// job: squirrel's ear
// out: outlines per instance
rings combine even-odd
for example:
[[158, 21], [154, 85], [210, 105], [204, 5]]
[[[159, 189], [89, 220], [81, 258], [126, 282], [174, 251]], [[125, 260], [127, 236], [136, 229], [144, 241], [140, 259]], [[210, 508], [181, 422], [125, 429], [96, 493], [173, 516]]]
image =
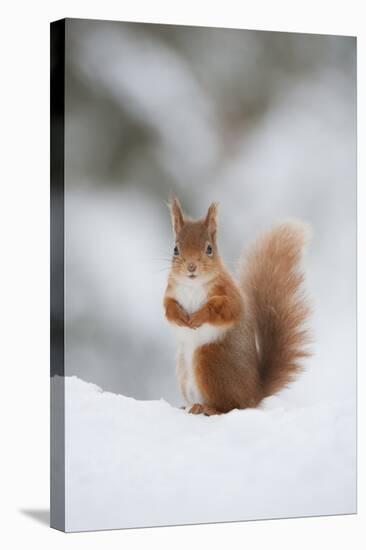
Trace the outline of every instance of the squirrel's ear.
[[216, 236], [217, 226], [217, 216], [218, 204], [217, 202], [213, 202], [210, 206], [207, 213], [205, 220], [205, 223], [208, 229], [209, 234], [210, 234], [212, 239], [214, 240]]
[[173, 229], [176, 235], [179, 233], [182, 228], [184, 224], [184, 217], [182, 209], [179, 202], [177, 198], [174, 198], [169, 201], [168, 205], [170, 210], [172, 222]]

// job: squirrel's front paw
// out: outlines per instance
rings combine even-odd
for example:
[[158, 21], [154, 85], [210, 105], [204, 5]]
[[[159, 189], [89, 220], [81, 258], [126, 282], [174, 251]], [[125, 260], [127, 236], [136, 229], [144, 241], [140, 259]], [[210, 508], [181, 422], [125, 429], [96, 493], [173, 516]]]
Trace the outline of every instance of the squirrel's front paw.
[[189, 320], [189, 324], [188, 326], [192, 329], [196, 329], [202, 326], [203, 322], [203, 321], [200, 316], [201, 315], [193, 314], [192, 314]]
[[175, 319], [175, 323], [179, 326], [181, 327], [185, 327], [190, 328], [190, 323], [189, 318], [179, 317]]
[[175, 323], [179, 326], [186, 327], [190, 327], [190, 318], [188, 314], [183, 308], [179, 307], [177, 311], [177, 315], [175, 319]]

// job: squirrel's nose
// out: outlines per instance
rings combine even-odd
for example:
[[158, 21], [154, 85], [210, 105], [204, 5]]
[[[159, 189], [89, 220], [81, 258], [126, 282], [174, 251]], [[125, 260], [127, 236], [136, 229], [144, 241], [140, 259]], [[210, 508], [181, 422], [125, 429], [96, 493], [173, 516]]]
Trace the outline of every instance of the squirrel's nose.
[[192, 272], [196, 271], [196, 269], [197, 267], [195, 263], [192, 262], [188, 263], [187, 268], [189, 272], [194, 273]]

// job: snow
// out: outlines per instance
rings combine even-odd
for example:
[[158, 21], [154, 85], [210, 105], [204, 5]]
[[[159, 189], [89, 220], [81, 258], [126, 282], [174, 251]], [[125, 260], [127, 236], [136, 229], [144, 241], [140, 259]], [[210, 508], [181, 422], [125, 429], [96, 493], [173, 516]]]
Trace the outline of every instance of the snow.
[[[257, 409], [235, 410], [226, 415], [210, 417], [190, 415], [183, 410], [171, 406], [165, 401], [141, 401], [103, 391], [98, 387], [73, 376], [65, 378], [66, 450], [66, 531], [74, 531], [257, 519], [354, 513], [356, 509], [355, 399], [313, 403], [300, 406], [283, 397], [270, 397]], [[55, 376], [52, 381], [56, 390], [63, 380]]]

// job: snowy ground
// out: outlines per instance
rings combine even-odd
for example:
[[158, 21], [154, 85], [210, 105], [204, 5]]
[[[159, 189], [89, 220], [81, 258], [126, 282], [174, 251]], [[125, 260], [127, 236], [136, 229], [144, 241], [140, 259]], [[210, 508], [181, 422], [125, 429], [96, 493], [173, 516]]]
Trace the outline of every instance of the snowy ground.
[[[268, 398], [260, 409], [243, 410], [216, 417], [193, 416], [171, 406], [165, 401], [141, 401], [101, 391], [98, 387], [74, 377], [67, 377], [66, 383], [66, 530], [70, 531], [209, 522], [331, 514], [354, 513], [356, 509], [355, 408], [353, 400], [326, 402], [298, 407], [279, 397]], [[52, 383], [59, 384], [60, 380], [57, 376]]]

